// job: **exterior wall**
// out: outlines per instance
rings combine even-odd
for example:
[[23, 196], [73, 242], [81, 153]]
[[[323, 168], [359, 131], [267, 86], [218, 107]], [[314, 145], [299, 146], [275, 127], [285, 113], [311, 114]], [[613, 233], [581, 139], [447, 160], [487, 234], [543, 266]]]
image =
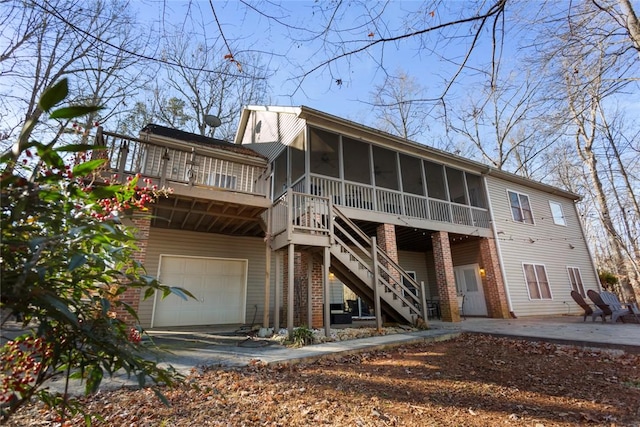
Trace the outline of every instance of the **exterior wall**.
[[[599, 290], [598, 282], [589, 253], [580, 228], [579, 219], [576, 215], [572, 200], [528, 187], [504, 181], [489, 174], [486, 180], [498, 237], [497, 246], [502, 256], [511, 306], [511, 310], [518, 316], [579, 313], [580, 309], [573, 301], [570, 295], [571, 287], [566, 267], [578, 267], [586, 290], [590, 289]], [[550, 286], [552, 299], [530, 300], [523, 270], [523, 263], [541, 264], [545, 266]], [[507, 189], [528, 195], [535, 224], [527, 224], [513, 221], [507, 191]], [[549, 201], [561, 203], [567, 226], [554, 224]]]
[[416, 273], [416, 280], [419, 284], [421, 281], [425, 284], [427, 299], [431, 298], [428, 275], [426, 254], [421, 252], [399, 251], [398, 254], [399, 263], [405, 271], [412, 271]]
[[[149, 235], [146, 258], [144, 265], [149, 275], [157, 278], [160, 254], [248, 259], [247, 286], [247, 294], [245, 322], [253, 322], [255, 316], [255, 323], [261, 323], [263, 318], [264, 304], [265, 252], [265, 244], [262, 238], [238, 237], [169, 229], [151, 228]], [[150, 327], [153, 307], [153, 297], [140, 301], [138, 313], [142, 327]], [[270, 310], [274, 308], [275, 257], [272, 257]], [[269, 317], [273, 321], [273, 312]]]
[[[278, 142], [284, 145], [289, 145], [299, 133], [303, 131], [306, 123], [305, 120], [298, 118], [294, 113], [280, 113], [268, 111], [252, 111], [245, 130], [241, 143], [246, 144], [263, 143]], [[273, 157], [268, 155], [272, 159]]]

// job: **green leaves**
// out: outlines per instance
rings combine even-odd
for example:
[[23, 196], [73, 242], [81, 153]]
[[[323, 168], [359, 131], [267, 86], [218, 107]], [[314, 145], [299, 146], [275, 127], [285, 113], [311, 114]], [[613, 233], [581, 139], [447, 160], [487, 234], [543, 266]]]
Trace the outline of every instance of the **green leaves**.
[[96, 106], [72, 106], [58, 109], [52, 112], [49, 117], [52, 119], [71, 119], [82, 116], [101, 110], [103, 108]]
[[39, 100], [38, 104], [43, 111], [48, 112], [56, 105], [64, 100], [68, 94], [68, 80], [65, 78], [52, 86], [45, 91]]

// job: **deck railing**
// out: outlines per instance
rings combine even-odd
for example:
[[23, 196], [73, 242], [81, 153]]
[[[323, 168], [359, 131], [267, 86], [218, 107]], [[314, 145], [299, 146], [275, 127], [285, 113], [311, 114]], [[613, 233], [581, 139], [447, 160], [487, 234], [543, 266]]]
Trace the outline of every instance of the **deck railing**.
[[[370, 185], [354, 183], [315, 175], [310, 176], [310, 194], [326, 197], [339, 206], [387, 213], [391, 214], [481, 228], [490, 228], [490, 217], [487, 209], [480, 208], [422, 196], [409, 194], [387, 189], [376, 188]], [[301, 192], [304, 181], [297, 183], [296, 190]]]
[[95, 153], [100, 156], [106, 156], [110, 170], [122, 177], [128, 174], [140, 174], [146, 177], [157, 179], [163, 186], [168, 181], [228, 190], [265, 196], [268, 194], [268, 181], [265, 167], [252, 165], [217, 157], [213, 153], [196, 147], [188, 148], [181, 148], [178, 144], [170, 145], [149, 142], [139, 139], [100, 130], [97, 135], [95, 144], [106, 147], [105, 154]]

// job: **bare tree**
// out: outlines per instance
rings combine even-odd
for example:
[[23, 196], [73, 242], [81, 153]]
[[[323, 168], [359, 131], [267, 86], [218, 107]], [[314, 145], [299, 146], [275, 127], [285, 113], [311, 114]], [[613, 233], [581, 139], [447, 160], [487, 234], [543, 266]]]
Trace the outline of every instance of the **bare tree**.
[[[175, 102], [182, 103], [184, 115], [189, 118], [185, 123], [189, 130], [204, 135], [220, 138], [229, 140], [233, 138], [242, 107], [249, 104], [260, 103], [266, 99], [268, 86], [268, 73], [257, 57], [248, 54], [231, 56], [222, 38], [197, 40], [190, 34], [177, 31], [167, 38], [163, 54], [173, 59], [178, 65], [167, 69], [163, 85], [156, 88], [156, 97], [173, 100], [174, 104], [166, 102], [158, 102], [159, 115], [164, 123], [171, 124], [168, 118], [173, 113], [166, 110], [176, 107]], [[219, 128], [208, 127], [205, 118], [208, 114], [219, 118], [222, 124]]]
[[404, 71], [400, 69], [392, 75], [387, 75], [385, 81], [381, 84], [376, 86], [371, 93], [371, 102], [376, 120], [374, 125], [382, 130], [409, 140], [418, 140], [429, 129], [428, 122], [428, 112], [422, 103], [413, 100], [423, 98], [424, 88], [415, 77], [409, 75]]
[[493, 86], [484, 87], [481, 92], [471, 92], [468, 97], [456, 111], [449, 115], [448, 128], [463, 138], [464, 142], [471, 142], [474, 150], [467, 153], [475, 157], [479, 155], [481, 161], [485, 162], [498, 169], [508, 171], [532, 178], [539, 166], [535, 164], [538, 157], [554, 143], [555, 138], [546, 131], [541, 116], [542, 99], [538, 97], [541, 83], [528, 76], [523, 79], [520, 75], [517, 79], [507, 79]]
[[79, 0], [51, 0], [43, 2], [9, 0], [3, 7], [5, 21], [9, 20], [13, 23], [10, 30], [2, 33], [9, 47], [3, 52], [0, 91], [13, 98], [10, 113], [5, 116], [7, 127], [14, 128], [29, 120], [38, 122], [43, 112], [37, 102], [42, 92], [64, 77], [70, 77], [70, 103], [100, 104], [106, 108], [100, 112], [90, 115], [83, 127], [88, 129], [94, 121], [110, 118], [134, 92], [141, 73], [131, 71], [139, 58], [131, 54], [131, 50], [141, 50], [145, 44], [144, 36], [136, 32], [132, 17], [127, 11], [127, 2], [118, 0], [110, 1], [94, 0], [90, 2]]

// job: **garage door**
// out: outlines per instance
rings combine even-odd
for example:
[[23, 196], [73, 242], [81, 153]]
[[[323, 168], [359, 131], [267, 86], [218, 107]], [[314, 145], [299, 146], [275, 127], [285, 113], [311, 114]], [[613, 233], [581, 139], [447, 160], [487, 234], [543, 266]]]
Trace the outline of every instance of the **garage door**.
[[186, 300], [174, 295], [170, 295], [163, 299], [160, 294], [156, 295], [152, 327], [244, 323], [245, 315], [247, 260], [161, 255], [159, 278], [160, 282], [167, 285], [180, 287], [187, 290], [193, 294], [195, 298]]

